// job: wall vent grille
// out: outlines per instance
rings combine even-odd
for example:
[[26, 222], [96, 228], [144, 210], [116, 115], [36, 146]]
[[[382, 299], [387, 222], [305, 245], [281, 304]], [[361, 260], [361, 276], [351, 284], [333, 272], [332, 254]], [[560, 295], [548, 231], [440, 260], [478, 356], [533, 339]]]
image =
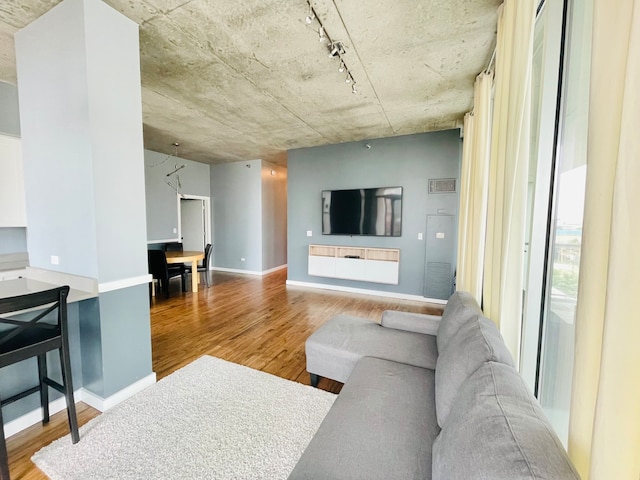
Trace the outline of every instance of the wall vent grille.
[[428, 186], [428, 193], [431, 194], [456, 193], [456, 178], [445, 178], [443, 179], [429, 179]]

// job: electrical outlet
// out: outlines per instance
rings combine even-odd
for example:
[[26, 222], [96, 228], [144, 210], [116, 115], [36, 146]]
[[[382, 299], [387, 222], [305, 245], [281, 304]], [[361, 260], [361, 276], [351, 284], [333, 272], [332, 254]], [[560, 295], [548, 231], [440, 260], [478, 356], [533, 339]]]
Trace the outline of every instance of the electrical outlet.
[[312, 237], [312, 232], [311, 230], [307, 230], [306, 233], [307, 237]]
[[177, 232], [177, 228], [173, 228], [173, 233], [176, 234]]
[[421, 232], [419, 233], [418, 234], [418, 240], [423, 240], [423, 233]]
[[245, 262], [245, 258], [243, 257], [240, 258], [241, 262]]
[[59, 257], [56, 255], [52, 255], [50, 260], [52, 265], [59, 265]]

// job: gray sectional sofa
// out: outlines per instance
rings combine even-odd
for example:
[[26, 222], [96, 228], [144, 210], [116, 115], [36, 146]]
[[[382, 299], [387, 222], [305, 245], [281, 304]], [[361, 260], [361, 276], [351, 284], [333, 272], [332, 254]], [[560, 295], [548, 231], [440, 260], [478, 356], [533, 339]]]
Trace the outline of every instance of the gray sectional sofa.
[[513, 366], [513, 361], [495, 324], [484, 316], [474, 299], [466, 292], [456, 292], [449, 300], [441, 317], [390, 311], [384, 312], [380, 324], [356, 317], [336, 316], [309, 337], [306, 343], [307, 367], [314, 383], [320, 375], [345, 383], [342, 390], [328, 414], [289, 477], [290, 480], [307, 479], [446, 479], [453, 480], [476, 479], [575, 479], [579, 477], [540, 407]]

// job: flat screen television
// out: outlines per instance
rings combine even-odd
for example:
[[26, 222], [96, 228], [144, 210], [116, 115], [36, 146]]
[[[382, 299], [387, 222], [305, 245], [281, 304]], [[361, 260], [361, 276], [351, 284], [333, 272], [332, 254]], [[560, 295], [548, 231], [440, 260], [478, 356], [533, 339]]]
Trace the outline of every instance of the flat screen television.
[[328, 190], [322, 191], [322, 234], [327, 235], [353, 235], [401, 237], [402, 221], [402, 201], [403, 191], [402, 187], [383, 187], [341, 190]]

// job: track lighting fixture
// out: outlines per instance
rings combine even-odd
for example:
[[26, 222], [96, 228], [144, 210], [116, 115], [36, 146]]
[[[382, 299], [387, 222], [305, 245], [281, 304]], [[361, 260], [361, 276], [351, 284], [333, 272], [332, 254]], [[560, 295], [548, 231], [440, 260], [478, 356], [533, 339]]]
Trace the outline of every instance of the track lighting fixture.
[[337, 57], [340, 63], [339, 65], [338, 72], [342, 73], [346, 72], [345, 82], [348, 84], [352, 84], [352, 93], [358, 93], [354, 83], [356, 83], [343, 58], [346, 53], [346, 48], [342, 42], [332, 40], [328, 34], [322, 22], [311, 4], [311, 0], [307, 0], [309, 11], [308, 15], [305, 18], [305, 24], [310, 27], [315, 21], [318, 26], [317, 34], [321, 43], [326, 41], [329, 48], [329, 57]]
[[[329, 56], [332, 57], [339, 56], [341, 59], [341, 54], [342, 55], [346, 53], [346, 51], [342, 42], [332, 42], [329, 46]], [[341, 64], [343, 64], [342, 60], [341, 60]]]

